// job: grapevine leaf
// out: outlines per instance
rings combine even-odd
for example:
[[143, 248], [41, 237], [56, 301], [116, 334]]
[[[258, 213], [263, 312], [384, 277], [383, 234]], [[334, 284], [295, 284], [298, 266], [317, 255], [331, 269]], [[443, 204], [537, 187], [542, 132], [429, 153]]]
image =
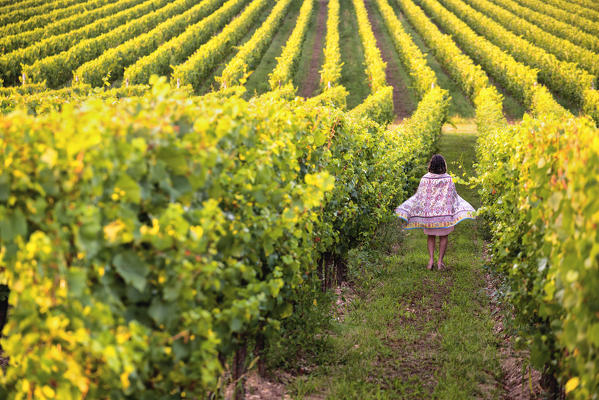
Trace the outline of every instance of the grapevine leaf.
[[147, 267], [137, 254], [132, 251], [126, 251], [116, 255], [113, 260], [113, 263], [117, 271], [127, 284], [130, 284], [140, 291], [144, 290], [146, 283], [146, 276], [149, 272]]

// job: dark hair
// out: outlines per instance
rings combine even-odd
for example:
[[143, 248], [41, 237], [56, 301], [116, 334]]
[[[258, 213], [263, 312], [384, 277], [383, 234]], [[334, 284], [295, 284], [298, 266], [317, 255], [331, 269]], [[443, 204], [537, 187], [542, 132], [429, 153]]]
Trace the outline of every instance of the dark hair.
[[446, 162], [442, 155], [438, 154], [434, 154], [436, 155], [433, 155], [429, 163], [428, 171], [435, 174], [443, 174], [447, 172], [447, 169]]

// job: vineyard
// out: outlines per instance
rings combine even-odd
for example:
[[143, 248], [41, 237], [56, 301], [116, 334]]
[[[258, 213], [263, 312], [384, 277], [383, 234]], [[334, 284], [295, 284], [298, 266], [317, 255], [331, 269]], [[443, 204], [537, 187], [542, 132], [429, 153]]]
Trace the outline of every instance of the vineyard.
[[[423, 398], [544, 398], [599, 399], [599, 2], [592, 0], [0, 0], [0, 328], [0, 398], [14, 399]], [[392, 210], [415, 192], [430, 156], [442, 152], [461, 194], [478, 209], [476, 221], [460, 224], [450, 237], [449, 270], [435, 273], [423, 268], [428, 256], [421, 231], [405, 233]]]

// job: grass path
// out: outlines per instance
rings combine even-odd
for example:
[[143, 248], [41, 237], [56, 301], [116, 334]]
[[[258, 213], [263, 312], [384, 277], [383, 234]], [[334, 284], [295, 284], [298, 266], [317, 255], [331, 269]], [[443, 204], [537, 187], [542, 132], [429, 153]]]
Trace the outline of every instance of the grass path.
[[[427, 254], [425, 237], [419, 229], [402, 234], [397, 225], [383, 227], [384, 234], [368, 246], [350, 253], [349, 273], [353, 280], [352, 290], [344, 295], [352, 298], [341, 321], [336, 324], [328, 339], [330, 349], [319, 357], [319, 365], [309, 374], [297, 379], [287, 388], [294, 398], [365, 399], [437, 398], [442, 399], [475, 398], [495, 399], [501, 397], [501, 378], [497, 340], [493, 334], [493, 323], [489, 310], [489, 301], [484, 292], [485, 282], [483, 275], [482, 240], [476, 221], [467, 221], [459, 225], [451, 235], [446, 260], [450, 271], [426, 271]], [[439, 150], [448, 159], [450, 174], [473, 173], [474, 151], [476, 135], [474, 125], [445, 130]], [[459, 194], [478, 208], [479, 200], [476, 191], [458, 185]]]

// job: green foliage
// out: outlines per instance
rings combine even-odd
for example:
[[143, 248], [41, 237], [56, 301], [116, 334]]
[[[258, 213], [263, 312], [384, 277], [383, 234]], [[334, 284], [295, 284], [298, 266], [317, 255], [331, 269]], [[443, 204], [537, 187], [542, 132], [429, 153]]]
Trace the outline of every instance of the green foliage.
[[[595, 39], [599, 33], [599, 27], [596, 25], [599, 20], [599, 7], [593, 3], [590, 6], [587, 1], [586, 6], [574, 3], [582, 3], [576, 0], [572, 2], [561, 0], [549, 0], [545, 2], [534, 0], [521, 0], [520, 3], [528, 7], [539, 11], [539, 12], [552, 17], [558, 21], [563, 21], [571, 26], [577, 27], [581, 30], [590, 34], [595, 35]], [[576, 39], [582, 42], [580, 44], [587, 42], [587, 35], [582, 35]], [[588, 7], [595, 7], [595, 10]]]
[[244, 36], [255, 22], [259, 18], [260, 14], [269, 3], [267, 0], [255, 0], [250, 3], [242, 13], [227, 24], [220, 33], [212, 37], [194, 53], [182, 64], [174, 67], [172, 79], [184, 85], [190, 85], [197, 91], [204, 81], [209, 75], [226, 56], [234, 45]]
[[590, 89], [585, 91], [584, 96], [583, 112], [588, 115], [592, 117], [595, 121], [595, 122], [599, 124], [599, 91]]
[[269, 81], [270, 87], [274, 90], [291, 82], [296, 71], [298, 60], [301, 52], [302, 44], [305, 40], [307, 28], [313, 13], [314, 5], [314, 0], [304, 0], [297, 19], [296, 24], [283, 49], [281, 54], [277, 59], [277, 64], [273, 71], [269, 74]]
[[531, 351], [531, 360], [536, 367], [547, 369], [558, 377], [571, 398], [582, 399], [593, 398], [599, 389], [599, 360], [597, 356], [599, 316], [597, 292], [599, 267], [596, 255], [596, 211], [599, 205], [594, 191], [597, 173], [594, 169], [598, 165], [597, 129], [590, 119], [557, 118], [549, 113], [533, 119], [526, 116], [521, 126], [485, 132], [479, 137], [479, 173], [485, 213], [492, 222], [490, 226], [493, 234], [493, 264], [506, 275], [510, 288], [508, 299], [513, 304], [520, 333]]
[[[452, 35], [452, 40], [441, 32], [428, 18], [425, 13], [410, 0], [398, 0], [407, 16], [434, 52], [436, 57], [440, 59], [454, 79], [460, 82], [463, 89], [472, 99], [480, 89], [489, 85], [485, 70], [502, 83], [505, 88], [515, 95], [525, 104], [529, 103], [529, 88], [536, 86], [536, 72], [522, 64], [518, 63], [510, 56], [477, 34], [466, 24], [434, 0], [419, 2], [423, 8], [439, 26]], [[463, 54], [461, 50], [470, 56], [484, 67], [485, 72], [469, 58]], [[462, 50], [456, 46], [453, 40], [460, 45]]]
[[326, 33], [324, 53], [324, 60], [322, 68], [320, 72], [321, 76], [320, 84], [322, 89], [325, 91], [337, 86], [341, 78], [342, 65], [340, 47], [339, 42], [340, 38], [339, 33], [339, 11], [340, 7], [339, 0], [330, 0], [328, 3]]
[[10, 397], [59, 398], [108, 397], [115, 398], [200, 397], [218, 388], [222, 367], [219, 356], [226, 360], [238, 346], [259, 335], [272, 336], [284, 320], [308, 304], [315, 262], [324, 252], [341, 251], [371, 235], [381, 221], [392, 218], [392, 207], [405, 196], [413, 165], [423, 164], [439, 133], [448, 107], [444, 91], [434, 89], [423, 99], [422, 106], [403, 128], [391, 134], [366, 119], [356, 119], [336, 109], [298, 99], [288, 100], [290, 91], [273, 92], [247, 102], [233, 92], [194, 98], [158, 83], [147, 96], [107, 102], [93, 96], [79, 106], [75, 103], [34, 117], [21, 107], [4, 118], [0, 133], [4, 172], [0, 177], [0, 269], [11, 290], [9, 301], [13, 307], [2, 344], [11, 364], [0, 380]]
[[[145, 94], [149, 90], [149, 85], [132, 85], [127, 87], [108, 89], [93, 88], [88, 85], [80, 85], [54, 90], [49, 90], [40, 84], [33, 84], [20, 87], [2, 89], [0, 93], [7, 92], [6, 97], [0, 97], [0, 113], [8, 113], [18, 108], [25, 109], [32, 114], [39, 114], [55, 110], [60, 110], [64, 105], [84, 101], [87, 97], [92, 96], [110, 101], [114, 101], [125, 97], [140, 96]], [[191, 94], [190, 87], [185, 87], [178, 90], [182, 93]]]
[[[135, 84], [144, 83], [148, 83], [151, 76], [155, 74], [165, 76], [169, 75], [172, 71], [172, 66], [182, 63], [222, 27], [248, 3], [248, 0], [228, 0], [217, 10], [209, 16], [197, 23], [188, 27], [184, 33], [161, 45], [157, 50], [146, 56], [141, 58], [134, 64], [125, 69], [124, 74], [124, 78]], [[213, 2], [220, 4], [220, 0], [213, 0]]]
[[357, 18], [358, 24], [358, 29], [364, 50], [366, 69], [366, 73], [372, 93], [373, 94], [387, 86], [386, 79], [386, 64], [383, 60], [368, 18], [368, 14], [363, 0], [353, 0], [353, 3]]
[[[558, 115], [569, 114], [555, 100], [544, 86], [537, 84], [537, 71], [519, 62], [483, 37], [477, 34], [465, 23], [442, 6], [435, 0], [419, 0], [422, 6], [440, 26], [450, 33], [464, 51], [476, 60], [507, 89], [512, 93], [535, 114], [542, 114], [552, 112]], [[455, 79], [462, 83], [465, 91], [475, 104], [481, 103], [475, 99], [480, 90], [488, 85], [488, 79], [482, 70], [460, 52], [458, 48], [430, 22], [424, 13], [409, 0], [398, 0], [401, 4], [407, 15], [416, 25], [427, 42], [448, 67]]]
[[[66, 83], [74, 77], [72, 71], [84, 63], [100, 56], [107, 50], [142, 34], [162, 22], [187, 10], [195, 4], [197, 0], [177, 0], [170, 2], [159, 2], [159, 8], [146, 13], [139, 18], [130, 21], [119, 27], [97, 37], [81, 41], [66, 51], [37, 61], [31, 65], [23, 67], [23, 71], [32, 81], [39, 82], [45, 81], [50, 88], [57, 88]], [[97, 84], [96, 79], [93, 84]]]
[[[39, 5], [36, 7], [25, 7], [23, 8], [19, 7], [9, 12], [3, 12], [0, 16], [0, 25], [4, 26], [12, 23], [16, 23], [25, 19], [56, 10], [57, 9], [62, 9], [63, 14], [69, 15], [69, 13], [77, 12], [85, 8], [77, 4], [81, 3], [85, 3], [87, 0], [58, 0]], [[75, 5], [76, 7], [69, 7]]]
[[27, 95], [36, 94], [47, 90], [46, 84], [29, 84], [15, 87], [8, 87], [6, 88], [0, 87], [0, 97], [6, 97], [11, 96], [16, 94], [19, 95]]
[[381, 124], [386, 124], [390, 122], [394, 119], [393, 100], [393, 89], [390, 85], [385, 87], [381, 88], [376, 92], [370, 95], [359, 105], [352, 110], [352, 114], [359, 118], [367, 118], [376, 121]]
[[346, 109], [346, 97], [348, 96], [348, 92], [342, 85], [338, 85], [326, 89], [320, 94], [311, 98], [306, 99], [307, 103], [314, 104], [328, 105], [329, 106], [341, 109]]
[[181, 14], [173, 14], [173, 16], [149, 31], [131, 39], [118, 46], [108, 49], [98, 57], [91, 60], [80, 66], [73, 74], [83, 81], [94, 86], [102, 86], [102, 78], [110, 73], [110, 82], [122, 78], [125, 68], [134, 63], [140, 58], [152, 53], [163, 43], [185, 31], [188, 27], [214, 12], [223, 2], [223, 0], [204, 0]]
[[88, 2], [80, 7], [80, 10], [75, 10], [76, 14], [69, 17], [59, 19], [57, 15], [64, 10], [58, 10], [48, 13], [39, 15], [16, 24], [13, 24], [0, 28], [0, 33], [5, 35], [0, 41], [0, 52], [7, 53], [20, 48], [32, 45], [36, 41], [73, 30], [79, 28], [95, 21], [100, 18], [112, 15], [119, 11], [141, 2], [138, 0], [133, 0], [123, 1], [115, 3], [109, 0], [94, 0], [92, 3]]
[[[527, 33], [534, 31], [534, 37], [539, 39], [541, 43], [546, 43], [549, 47], [545, 47], [549, 52], [556, 45], [564, 45], [557, 54], [564, 57], [582, 56], [581, 60], [592, 60], [592, 54], [584, 53], [571, 44], [576, 44], [596, 53], [599, 49], [599, 28], [572, 12], [560, 10], [556, 13], [551, 12], [557, 9], [539, 0], [522, 0], [518, 3], [511, 0], [495, 0], [496, 4], [500, 5], [532, 23], [527, 25], [520, 19], [514, 27], [526, 27], [530, 29]], [[571, 43], [556, 40], [546, 33], [541, 32], [540, 27], [546, 31], [571, 42]], [[599, 67], [590, 65], [585, 62], [580, 64], [591, 73]], [[586, 28], [595, 35], [585, 32]], [[563, 50], [569, 50], [573, 53], [567, 53]], [[550, 15], [557, 16], [558, 20]], [[585, 27], [582, 30], [577, 26]], [[569, 60], [576, 62], [575, 58]]]
[[[506, 29], [502, 25], [466, 4], [461, 0], [448, 0], [443, 3], [448, 9], [456, 14], [463, 22], [494, 43], [507, 51], [517, 60], [538, 69], [539, 77], [548, 87], [579, 104], [583, 103], [583, 92], [591, 87], [595, 77], [580, 68], [576, 63], [561, 61], [554, 55], [531, 43], [528, 37], [524, 38], [513, 33]], [[478, 6], [483, 6], [485, 0], [468, 0], [472, 3], [476, 2]], [[429, 2], [434, 0], [419, 0], [420, 3]], [[503, 18], [502, 22], [509, 23]]]
[[[449, 36], [443, 34], [431, 20], [427, 17], [425, 13], [410, 0], [398, 0], [406, 16], [412, 23], [434, 53], [436, 58], [443, 64], [453, 78], [459, 83], [462, 90], [472, 99], [476, 97], [479, 91], [489, 85], [489, 80], [485, 72], [460, 50]], [[451, 21], [459, 24], [459, 21]]]
[[283, 20], [291, 4], [291, 0], [284, 0], [277, 3], [269, 16], [259, 29], [254, 33], [249, 41], [239, 48], [239, 51], [227, 65], [220, 76], [216, 78], [220, 85], [224, 88], [240, 84], [242, 80], [246, 79], [245, 74], [249, 72], [247, 68], [254, 68], [261, 58], [268, 45], [271, 43], [272, 39]]
[[430, 68], [424, 55], [413, 41], [410, 35], [406, 33], [402, 26], [393, 9], [386, 0], [377, 0], [376, 3], [387, 28], [402, 62], [406, 67], [416, 86], [416, 90], [420, 96], [423, 96], [429, 89], [437, 84], [437, 79], [434, 71]]
[[46, 2], [48, 0], [24, 0], [16, 2], [13, 0], [0, 0], [0, 12], [7, 13], [14, 11], [16, 9], [24, 7], [35, 7]]
[[322, 332], [330, 331], [333, 322], [330, 315], [333, 293], [332, 291], [322, 292], [322, 284], [317, 274], [311, 274], [304, 283], [311, 290], [298, 291], [294, 299], [294, 313], [282, 321], [280, 329], [272, 332], [267, 339], [265, 352], [267, 365], [271, 368], [283, 368], [287, 370], [295, 370], [308, 360], [317, 363], [322, 356], [326, 354], [329, 341], [328, 335]]
[[125, 23], [130, 20], [140, 17], [155, 9], [168, 3], [168, 0], [147, 0], [143, 2], [139, 0], [132, 3], [136, 6], [132, 7], [130, 2], [123, 2], [117, 3], [123, 6], [122, 11], [116, 13], [69, 32], [44, 39], [40, 42], [31, 45], [0, 56], [0, 78], [4, 79], [5, 84], [18, 84], [23, 65], [29, 65], [44, 58], [67, 50], [84, 39], [92, 38], [107, 32]]

